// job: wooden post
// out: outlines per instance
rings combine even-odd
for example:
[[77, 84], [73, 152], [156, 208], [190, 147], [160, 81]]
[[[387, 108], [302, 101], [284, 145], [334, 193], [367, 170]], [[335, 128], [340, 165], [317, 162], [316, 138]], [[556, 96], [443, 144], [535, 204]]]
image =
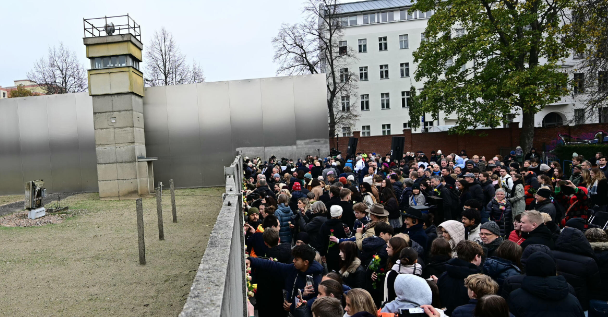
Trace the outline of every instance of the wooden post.
[[146, 265], [145, 253], [144, 230], [143, 214], [143, 210], [142, 199], [140, 198], [136, 200], [137, 225], [138, 233], [139, 260], [140, 265]]
[[170, 179], [170, 185], [171, 197], [172, 211], [173, 223], [177, 223], [176, 205], [175, 198], [175, 192], [174, 183], [173, 179]]
[[157, 212], [158, 219], [159, 239], [160, 240], [164, 240], [163, 218], [162, 215], [162, 199], [160, 186], [156, 191]]

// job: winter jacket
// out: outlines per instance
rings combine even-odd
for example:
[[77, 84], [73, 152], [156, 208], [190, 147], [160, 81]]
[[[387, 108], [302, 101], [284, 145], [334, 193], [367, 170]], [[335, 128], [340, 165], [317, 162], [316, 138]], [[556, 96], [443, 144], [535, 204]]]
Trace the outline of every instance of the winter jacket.
[[512, 212], [512, 217], [513, 217], [524, 212], [526, 207], [525, 198], [524, 186], [520, 181], [516, 181], [514, 185], [513, 190], [511, 195], [508, 199], [511, 204]]
[[289, 206], [294, 213], [298, 210], [298, 206], [297, 205], [299, 198], [303, 198], [307, 197], [305, 193], [302, 191], [294, 191], [290, 194], [292, 195], [291, 198], [289, 202]]
[[483, 259], [489, 258], [493, 256], [496, 250], [504, 241], [505, 240], [501, 237], [497, 237], [495, 240], [487, 244], [480, 243], [484, 251]]
[[361, 288], [365, 287], [366, 277], [366, 271], [365, 267], [361, 263], [360, 258], [356, 258], [346, 270], [339, 269], [341, 270], [339, 272], [342, 277], [343, 283], [347, 285], [352, 288]]
[[384, 206], [385, 210], [389, 212], [389, 214], [388, 218], [391, 219], [397, 219], [400, 217], [401, 213], [398, 202], [395, 198], [391, 198], [386, 202], [384, 202]]
[[508, 240], [512, 241], [520, 245], [525, 241], [525, 238], [519, 234], [518, 233], [516, 230], [512, 230], [508, 238]]
[[[452, 317], [474, 317], [474, 313], [477, 303], [478, 299], [470, 299], [468, 303], [468, 304], [463, 305], [456, 308], [453, 312], [451, 316]], [[510, 317], [514, 317], [514, 315], [510, 313], [509, 314]]]
[[[484, 274], [489, 276], [498, 283], [499, 286], [502, 287], [504, 280], [509, 277], [522, 274], [521, 269], [515, 265], [510, 261], [505, 259], [493, 256], [494, 257], [489, 258], [484, 262], [483, 267]], [[499, 292], [496, 294], [500, 294], [500, 290]]]
[[318, 201], [319, 199], [323, 194], [323, 188], [320, 186], [315, 186], [317, 187], [313, 187], [311, 191], [315, 194], [315, 198], [314, 199]]
[[420, 223], [408, 228], [406, 228], [405, 224], [402, 228], [402, 232], [406, 234], [410, 237], [410, 239], [418, 243], [423, 249], [424, 250], [426, 250], [428, 243], [428, 238], [424, 229], [422, 223]]
[[581, 317], [585, 316], [581, 305], [575, 296], [569, 293], [567, 280], [562, 276], [553, 276], [545, 277], [527, 276], [524, 277], [520, 288], [514, 291], [510, 294], [508, 302], [511, 313], [518, 317], [531, 317], [535, 316], [542, 317], [547, 316], [566, 317]]
[[580, 230], [572, 228], [565, 228], [560, 235], [555, 244], [555, 248], [552, 252], [552, 255], [555, 260], [557, 267], [558, 275], [563, 275], [570, 284], [575, 288], [577, 297], [584, 311], [589, 309], [590, 290], [599, 286], [600, 280], [599, 270], [596, 262], [594, 258], [595, 256], [594, 252], [584, 235]]
[[275, 212], [275, 216], [279, 219], [280, 225], [279, 236], [282, 243], [291, 243], [292, 235], [291, 229], [289, 225], [294, 215], [290, 207], [283, 204], [280, 204]]
[[429, 250], [430, 252], [431, 246], [433, 241], [438, 237], [437, 228], [435, 225], [431, 225], [431, 226], [426, 228], [425, 231], [426, 234], [428, 238], [427, 241], [428, 241], [425, 250]]
[[464, 279], [470, 275], [473, 274], [481, 273], [481, 270], [476, 265], [457, 258], [449, 260], [446, 266], [446, 272], [441, 275], [438, 280], [437, 285], [439, 289], [440, 299], [443, 306], [447, 308], [446, 313], [447, 315], [451, 315], [453, 310], [457, 307], [468, 303], [469, 299], [467, 289], [464, 285]]
[[471, 198], [476, 200], [480, 203], [484, 203], [484, 194], [483, 189], [479, 182], [476, 180], [472, 183], [470, 183], [468, 189], [471, 195]]
[[499, 203], [494, 197], [486, 207], [490, 214], [490, 219], [498, 224], [500, 228], [500, 236], [505, 237], [513, 228], [513, 221], [512, 208], [511, 204], [507, 198], [503, 203]]
[[573, 195], [565, 195], [562, 190], [556, 197], [557, 202], [561, 204], [566, 212], [565, 218], [561, 220], [560, 226], [564, 227], [567, 221], [572, 218], [582, 218], [587, 220], [589, 217], [588, 203], [587, 188], [581, 187], [577, 187], [575, 190]]
[[384, 295], [383, 302], [386, 303], [393, 301], [396, 297], [395, 288], [395, 281], [398, 275], [403, 274], [413, 274], [417, 276], [422, 276], [422, 268], [420, 264], [416, 263], [412, 265], [404, 266], [400, 265], [400, 260], [397, 260], [397, 263], [393, 267], [386, 275], [384, 282]]
[[452, 256], [455, 257], [457, 256], [455, 249], [457, 245], [460, 241], [465, 240], [465, 232], [464, 225], [460, 222], [453, 220], [449, 220], [442, 223], [438, 226], [446, 230], [450, 236], [450, 240], [448, 241], [451, 247], [453, 252]]
[[481, 184], [484, 196], [484, 200], [483, 201], [482, 206], [487, 206], [490, 201], [495, 197], [495, 189], [493, 184], [491, 180], [487, 180], [486, 182], [482, 183]]
[[[347, 237], [344, 231], [344, 225], [340, 219], [328, 219], [321, 227], [320, 232], [319, 230], [320, 247], [317, 251], [319, 251], [320, 255], [326, 257], [326, 261], [329, 271], [333, 270], [338, 271], [340, 258], [339, 253], [340, 251], [337, 243], [331, 242], [329, 241], [329, 236], [332, 235], [338, 238], [345, 238]], [[330, 242], [332, 245], [330, 247]]]
[[481, 225], [477, 224], [473, 228], [467, 227], [466, 226], [465, 231], [468, 233], [467, 240], [472, 241], [479, 243], [481, 243], [481, 240], [479, 234], [480, 230], [480, 226]]
[[383, 239], [379, 237], [375, 236], [371, 236], [362, 240], [362, 249], [359, 257], [363, 265], [367, 267], [369, 264], [373, 256], [377, 254], [383, 261], [383, 265], [380, 267], [385, 267], [388, 256], [386, 249], [387, 242]]
[[266, 252], [268, 248], [265, 244], [263, 238], [263, 232], [256, 232], [248, 238], [246, 242], [247, 248], [247, 252], [253, 257], [266, 257]]
[[541, 202], [536, 202], [535, 206], [535, 210], [549, 214], [553, 220], [553, 221], [558, 222], [559, 220], [560, 219], [556, 219], [556, 209], [554, 205], [550, 199], [547, 199]]
[[321, 281], [323, 272], [323, 266], [314, 260], [306, 272], [301, 272], [295, 268], [294, 264], [287, 264], [256, 258], [249, 258], [252, 270], [257, 271], [271, 272], [275, 277], [284, 281], [283, 289], [287, 290], [290, 299], [293, 304], [293, 300], [298, 293], [298, 288], [303, 292], [306, 285], [306, 275], [312, 275], [314, 280], [313, 287], [314, 285], [315, 295], [317, 292], [317, 288]]
[[287, 243], [281, 243], [276, 246], [271, 248], [268, 248], [266, 252], [266, 256], [269, 257], [276, 258], [279, 262], [287, 264], [289, 264], [293, 263], [293, 259], [291, 249], [291, 245]]
[[[608, 180], [604, 179], [598, 181], [597, 190], [597, 194], [591, 195], [590, 196], [591, 201], [593, 205], [603, 206], [608, 204]], [[592, 187], [595, 184], [591, 184]]]
[[353, 203], [349, 201], [341, 201], [338, 205], [342, 207], [343, 211], [342, 215], [340, 219], [344, 224], [345, 224], [352, 230], [354, 223], [356, 219], [354, 213], [353, 207]]
[[409, 199], [409, 207], [417, 206], [421, 206], [425, 205], [426, 201], [425, 197], [422, 193], [422, 192], [417, 195], [414, 195], [412, 194]]
[[440, 221], [452, 219], [454, 213], [455, 214], [458, 207], [459, 203], [458, 201], [453, 201], [448, 188], [443, 185], [439, 185], [436, 189], [438, 191], [433, 191], [433, 195], [437, 196], [442, 198], [442, 210], [438, 210], [438, 214], [436, 216], [437, 220]]
[[[515, 275], [509, 277], [505, 279], [501, 287], [501, 291], [500, 295], [508, 302], [511, 293], [516, 290], [520, 288], [524, 279], [528, 276], [524, 275]], [[568, 283], [567, 284], [569, 293], [575, 297], [576, 297], [576, 292], [574, 288]]]
[[407, 210], [407, 209], [409, 206], [410, 197], [412, 196], [412, 187], [407, 187], [403, 189], [400, 197], [399, 200], [400, 209], [403, 210]]
[[608, 242], [591, 242], [590, 244], [593, 249], [595, 253], [596, 262], [598, 266], [601, 280], [600, 284], [596, 284], [596, 287], [592, 287], [590, 290], [590, 298], [603, 301], [608, 301]]
[[316, 250], [320, 250], [321, 246], [320, 234], [319, 234], [321, 227], [328, 219], [325, 213], [312, 214], [313, 217], [309, 219], [309, 222], [305, 225], [304, 229], [309, 235], [310, 240], [309, 244]]
[[526, 233], [522, 233], [522, 237], [526, 240], [519, 245], [524, 249], [528, 246], [534, 244], [541, 244], [546, 246], [553, 250], [554, 246], [554, 242], [552, 238], [552, 234], [545, 224], [540, 224], [537, 228], [530, 232]]
[[403, 189], [403, 183], [398, 181], [396, 181], [396, 182], [392, 184], [392, 188], [395, 195], [395, 198], [396, 196], [399, 203], [401, 201], [399, 200], [402, 195]]
[[425, 278], [430, 278], [431, 275], [434, 275], [438, 277], [442, 275], [446, 270], [446, 265], [448, 261], [452, 259], [452, 257], [448, 255], [431, 255], [428, 264], [424, 267], [422, 276]]

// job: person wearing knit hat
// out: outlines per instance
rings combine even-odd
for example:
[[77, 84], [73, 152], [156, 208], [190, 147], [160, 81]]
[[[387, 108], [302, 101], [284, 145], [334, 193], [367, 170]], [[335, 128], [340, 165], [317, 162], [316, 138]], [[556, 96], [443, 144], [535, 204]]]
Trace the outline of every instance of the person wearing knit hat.
[[541, 163], [539, 168], [542, 173], [545, 173], [551, 169], [548, 165], [543, 163], [542, 165]]
[[551, 196], [551, 192], [548, 188], [540, 187], [535, 194], [535, 202], [534, 209], [542, 213], [546, 213], [550, 215], [552, 219], [556, 219], [556, 209], [550, 198]]
[[479, 236], [482, 241], [482, 245], [484, 248], [484, 253], [487, 257], [491, 257], [496, 249], [503, 243], [503, 239], [500, 235], [500, 227], [496, 222], [492, 221], [488, 221], [480, 226], [480, 231]]
[[565, 227], [568, 227], [577, 229], [583, 232], [584, 232], [588, 229], [588, 225], [586, 220], [582, 218], [571, 218], [565, 223]]
[[295, 242], [296, 246], [301, 245], [305, 245], [309, 244], [310, 240], [308, 233], [304, 232], [300, 232], [296, 237]]
[[576, 296], [569, 291], [571, 287], [568, 283], [567, 279], [562, 275], [557, 275], [557, 266], [555, 261], [550, 255], [540, 252], [530, 255], [526, 268], [526, 275], [522, 278], [521, 288], [514, 290], [509, 296], [509, 310], [516, 316], [585, 316], [583, 308]]
[[331, 219], [326, 220], [321, 226], [317, 237], [320, 242], [320, 245], [318, 250], [321, 256], [325, 258], [325, 262], [327, 263], [328, 271], [339, 271], [340, 267], [340, 251], [338, 243], [330, 242], [330, 237], [332, 236], [338, 239], [347, 238], [345, 231], [345, 226], [341, 219], [343, 212], [343, 208], [338, 205], [332, 205], [330, 208], [330, 213]]
[[354, 182], [355, 180], [354, 175], [350, 175], [347, 177], [347, 181], [349, 181]]
[[296, 182], [293, 184], [292, 191], [301, 191], [302, 187], [301, 189], [301, 184], [298, 182]]
[[344, 177], [340, 177], [339, 180], [339, 182], [343, 184], [344, 185], [348, 184], [347, 183], [347, 179]]
[[308, 179], [312, 179], [312, 174], [309, 172], [305, 174], [304, 177], [304, 178]]
[[343, 208], [341, 206], [337, 205], [332, 205], [330, 209], [330, 214], [332, 218], [337, 218], [341, 217], [343, 212]]
[[262, 222], [260, 219], [260, 216], [259, 209], [255, 207], [250, 207], [247, 214], [248, 217], [247, 222], [252, 228], [257, 229], [260, 224], [261, 226]]

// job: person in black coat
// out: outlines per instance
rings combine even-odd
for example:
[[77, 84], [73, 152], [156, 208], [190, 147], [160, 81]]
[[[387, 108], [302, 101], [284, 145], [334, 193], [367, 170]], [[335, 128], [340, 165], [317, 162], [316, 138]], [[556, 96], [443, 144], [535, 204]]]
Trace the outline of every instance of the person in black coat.
[[464, 176], [465, 182], [466, 180], [469, 184], [469, 188], [468, 189], [470, 193], [472, 199], [479, 201], [479, 203], [483, 203], [485, 199], [484, 198], [484, 192], [482, 187], [479, 182], [475, 179], [475, 175], [472, 173], [468, 173]]
[[[437, 210], [437, 217], [439, 222], [443, 222], [444, 220], [457, 219], [460, 213], [458, 209], [458, 201], [453, 201], [449, 191], [442, 183], [443, 178], [438, 176], [433, 176], [431, 179], [431, 185], [433, 188], [433, 196], [436, 196], [442, 199], [441, 210]], [[456, 218], [453, 216], [456, 215]]]
[[310, 244], [315, 250], [319, 251], [321, 248], [321, 239], [320, 230], [322, 226], [328, 219], [327, 214], [328, 214], [324, 202], [318, 201], [313, 203], [311, 207], [312, 213], [310, 217], [306, 217], [305, 219], [307, 223], [304, 227], [304, 230], [308, 233], [310, 240]]
[[343, 211], [341, 221], [345, 224], [350, 228], [353, 228], [356, 219], [354, 214], [353, 205], [351, 199], [352, 191], [348, 189], [344, 188], [340, 190], [340, 201], [338, 205], [342, 207]]
[[540, 252], [532, 255], [528, 260], [526, 274], [522, 282], [521, 288], [516, 290], [511, 293], [508, 301], [510, 311], [517, 317], [548, 316], [580, 317], [585, 316], [583, 308], [575, 296], [569, 293], [568, 288], [568, 284], [564, 276], [556, 276], [556, 265], [554, 260], [549, 255]]
[[444, 239], [435, 239], [431, 245], [429, 256], [428, 264], [424, 267], [422, 277], [426, 279], [431, 277], [432, 275], [437, 276], [441, 276], [446, 270], [446, 266], [448, 261], [452, 259], [452, 252], [450, 244]]
[[428, 244], [428, 238], [425, 231], [423, 227], [422, 213], [421, 210], [413, 207], [410, 207], [407, 212], [404, 216], [404, 225], [402, 229], [402, 232], [409, 235], [410, 239], [418, 243], [423, 249], [423, 253], [424, 255]]
[[270, 229], [263, 232], [263, 238], [265, 243], [268, 248], [266, 251], [266, 256], [270, 258], [275, 258], [279, 262], [287, 264], [292, 264], [293, 260], [291, 249], [291, 245], [288, 243], [279, 243], [279, 234], [278, 230]]
[[545, 245], [551, 249], [554, 247], [554, 242], [552, 237], [552, 233], [547, 227], [544, 223], [542, 217], [538, 211], [531, 210], [522, 213], [521, 221], [521, 225], [522, 237], [526, 239], [521, 244], [522, 249], [525, 250], [527, 246], [534, 244], [540, 244]]
[[339, 264], [340, 258], [339, 253], [340, 251], [337, 243], [330, 241], [329, 237], [334, 236], [339, 239], [348, 237], [345, 235], [344, 225], [340, 219], [343, 212], [342, 208], [338, 205], [332, 206], [330, 211], [331, 219], [328, 219], [321, 227], [319, 233], [320, 245], [319, 254], [323, 257], [325, 262], [327, 263], [328, 271], [338, 271], [340, 268]]
[[365, 287], [366, 279], [366, 268], [361, 264], [361, 260], [357, 256], [358, 250], [356, 244], [351, 241], [345, 241], [339, 244], [340, 254], [340, 267], [339, 274], [341, 275], [343, 283], [347, 285], [351, 288], [361, 288]]
[[575, 288], [578, 299], [582, 306], [583, 310], [588, 310], [590, 297], [589, 293], [592, 288], [598, 287], [600, 280], [599, 270], [596, 262], [594, 258], [595, 254], [588, 241], [580, 230], [572, 228], [564, 228], [555, 244], [555, 249], [551, 252], [556, 262], [559, 275], [563, 275], [570, 284]]
[[458, 258], [451, 259], [446, 265], [446, 272], [441, 275], [436, 282], [439, 289], [441, 304], [446, 307], [446, 314], [451, 315], [453, 310], [457, 307], [466, 304], [469, 300], [467, 288], [464, 285], [464, 279], [470, 275], [482, 272], [479, 267], [483, 250], [480, 245], [472, 241], [465, 240], [459, 242], [456, 247], [456, 251]]
[[598, 287], [590, 289], [590, 296], [591, 300], [589, 312], [591, 313], [596, 311], [594, 303], [604, 307], [608, 301], [608, 282], [608, 235], [604, 230], [597, 228], [593, 228], [586, 231], [585, 235], [594, 251], [596, 262], [598, 266], [600, 274], [601, 283], [595, 285]]

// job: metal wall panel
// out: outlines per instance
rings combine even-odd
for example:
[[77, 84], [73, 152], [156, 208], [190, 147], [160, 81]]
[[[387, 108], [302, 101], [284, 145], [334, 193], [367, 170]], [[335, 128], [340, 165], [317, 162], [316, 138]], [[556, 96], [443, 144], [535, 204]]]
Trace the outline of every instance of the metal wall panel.
[[228, 166], [234, 161], [235, 151], [232, 145], [231, 118], [229, 94], [229, 82], [210, 83], [198, 84], [196, 88], [197, 90], [199, 114], [199, 132], [202, 152], [202, 156], [203, 186], [210, 186], [221, 184], [225, 181], [223, 170], [215, 167], [220, 166]]
[[202, 165], [201, 157], [203, 152], [201, 148], [201, 144], [199, 134], [199, 110], [198, 106], [196, 85], [181, 85], [177, 86], [165, 86], [167, 98], [168, 120], [169, 132], [169, 144], [171, 152], [172, 176], [176, 187], [190, 187], [201, 186], [203, 180], [201, 164]]
[[81, 186], [80, 191], [91, 192], [98, 191], [97, 164], [95, 145], [93, 106], [92, 105], [92, 97], [85, 93], [74, 94], [76, 102], [76, 121], [78, 137], [78, 143], [80, 158], [80, 168]]
[[53, 178], [53, 192], [68, 192], [74, 188], [81, 188], [81, 174], [79, 168], [74, 168], [80, 166], [80, 161], [78, 135], [78, 127], [73, 123], [77, 122], [76, 103], [76, 98], [72, 95], [65, 94], [49, 96], [47, 100], [47, 111], [49, 136], [50, 156]]
[[156, 157], [159, 159], [153, 163], [155, 182], [163, 182], [163, 184], [168, 186], [172, 168], [171, 159], [171, 152], [169, 138], [168, 117], [167, 106], [166, 87], [149, 87], [145, 89], [145, 96], [143, 99], [146, 152], [147, 157]]
[[2, 99], [0, 105], [0, 195], [22, 193], [24, 192], [24, 183], [21, 165], [19, 135], [19, 123], [18, 104], [17, 99]]
[[326, 81], [324, 74], [317, 75], [297, 76], [293, 77], [294, 104], [295, 106], [296, 136], [297, 140], [328, 139], [328, 117], [326, 89], [325, 85]]
[[48, 98], [19, 98], [18, 103], [19, 107], [18, 111], [20, 120], [19, 128], [22, 169], [25, 181], [41, 179], [45, 182], [45, 187], [50, 192], [54, 192], [53, 182], [51, 166], [49, 140], [47, 106]]
[[233, 145], [234, 148], [243, 147], [256, 147], [265, 145], [263, 131], [263, 113], [260, 86], [260, 79], [253, 80], [231, 81], [229, 83], [230, 108], [231, 114], [231, 126]]
[[295, 145], [296, 141], [294, 101], [294, 93], [292, 77], [279, 77], [275, 78], [261, 79], [261, 89], [263, 112], [263, 120], [264, 142], [265, 146], [282, 146]]

